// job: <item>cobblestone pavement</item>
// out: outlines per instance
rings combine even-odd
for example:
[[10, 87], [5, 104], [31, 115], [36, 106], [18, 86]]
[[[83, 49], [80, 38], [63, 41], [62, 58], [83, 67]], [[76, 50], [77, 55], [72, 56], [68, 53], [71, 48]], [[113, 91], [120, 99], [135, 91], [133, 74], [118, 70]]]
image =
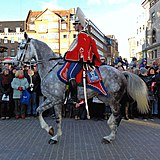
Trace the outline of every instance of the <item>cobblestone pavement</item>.
[[[50, 137], [45, 130], [41, 129], [38, 119], [34, 118], [22, 120], [21, 119], [17, 120], [13, 119], [7, 120], [0, 120], [0, 160], [160, 160], [160, 119], [155, 119], [155, 122], [149, 121], [145, 122], [141, 120], [137, 119], [133, 120], [123, 120], [120, 125], [117, 132], [116, 139], [113, 143], [109, 144], [102, 144], [101, 141], [103, 136], [109, 134], [109, 129], [105, 121], [81, 120], [77, 120], [65, 118], [63, 119], [62, 128], [63, 134], [58, 144], [51, 145], [47, 143]], [[56, 121], [47, 116], [46, 120], [49, 124], [55, 126], [55, 122]]]

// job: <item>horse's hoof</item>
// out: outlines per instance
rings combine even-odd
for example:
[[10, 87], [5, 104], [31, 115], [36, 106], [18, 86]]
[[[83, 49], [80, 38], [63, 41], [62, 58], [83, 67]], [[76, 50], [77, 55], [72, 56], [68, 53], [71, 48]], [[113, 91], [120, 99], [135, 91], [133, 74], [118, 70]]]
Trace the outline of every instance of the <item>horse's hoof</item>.
[[49, 130], [49, 134], [52, 136], [54, 136], [54, 130], [52, 126]]
[[104, 138], [102, 140], [102, 144], [108, 144], [112, 142]]
[[58, 141], [50, 139], [48, 142], [48, 144], [56, 144]]

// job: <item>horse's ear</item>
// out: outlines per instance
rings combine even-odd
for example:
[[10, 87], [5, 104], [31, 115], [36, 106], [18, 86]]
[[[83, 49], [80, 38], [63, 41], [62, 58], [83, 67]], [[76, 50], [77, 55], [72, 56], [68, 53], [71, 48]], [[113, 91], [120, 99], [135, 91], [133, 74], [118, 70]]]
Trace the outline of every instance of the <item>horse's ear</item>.
[[28, 37], [28, 36], [26, 32], [24, 33], [24, 37], [27, 41]]

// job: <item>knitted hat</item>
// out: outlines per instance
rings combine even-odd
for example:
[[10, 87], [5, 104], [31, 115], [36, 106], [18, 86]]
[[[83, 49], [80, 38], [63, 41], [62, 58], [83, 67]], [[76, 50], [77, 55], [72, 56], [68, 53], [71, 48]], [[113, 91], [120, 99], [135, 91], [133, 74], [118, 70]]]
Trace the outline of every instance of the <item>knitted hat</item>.
[[134, 57], [133, 56], [132, 61], [137, 61], [137, 59], [138, 58]]
[[100, 57], [101, 60], [105, 60], [105, 57], [103, 56]]
[[2, 70], [2, 74], [5, 70], [10, 70], [5, 66], [3, 66]]
[[147, 69], [143, 67], [140, 68], [140, 73], [143, 74], [145, 74], [147, 71]]

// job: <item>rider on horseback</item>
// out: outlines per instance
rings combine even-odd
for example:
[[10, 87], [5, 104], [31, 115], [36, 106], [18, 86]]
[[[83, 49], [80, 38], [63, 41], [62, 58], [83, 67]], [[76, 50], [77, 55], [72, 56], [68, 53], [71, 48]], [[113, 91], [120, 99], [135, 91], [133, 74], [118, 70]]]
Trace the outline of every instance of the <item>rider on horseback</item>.
[[95, 40], [85, 31], [85, 26], [81, 23], [79, 19], [73, 23], [75, 30], [79, 32], [77, 37], [72, 43], [69, 49], [66, 53], [64, 57], [65, 61], [69, 61], [71, 64], [68, 70], [67, 76], [69, 81], [69, 85], [71, 93], [71, 102], [69, 102], [75, 104], [78, 102], [77, 95], [77, 88], [76, 77], [79, 72], [83, 69], [85, 69], [89, 67], [94, 67], [92, 66], [98, 67], [102, 64], [101, 63], [100, 57], [98, 53]]

